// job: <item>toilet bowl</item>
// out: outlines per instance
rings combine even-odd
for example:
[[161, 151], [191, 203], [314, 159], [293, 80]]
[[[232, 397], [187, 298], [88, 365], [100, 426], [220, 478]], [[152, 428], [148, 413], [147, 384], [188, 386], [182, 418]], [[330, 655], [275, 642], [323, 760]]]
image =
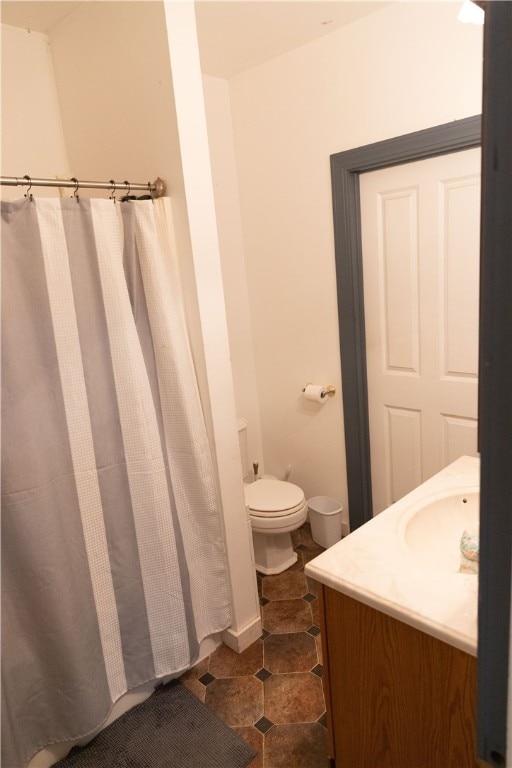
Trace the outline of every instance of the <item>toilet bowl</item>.
[[293, 547], [290, 533], [298, 528], [305, 522], [307, 515], [307, 505], [303, 491], [297, 486], [289, 482], [265, 478], [255, 482], [244, 485], [246, 505], [249, 509], [253, 538], [256, 570], [266, 575], [281, 573], [297, 561], [297, 555]]

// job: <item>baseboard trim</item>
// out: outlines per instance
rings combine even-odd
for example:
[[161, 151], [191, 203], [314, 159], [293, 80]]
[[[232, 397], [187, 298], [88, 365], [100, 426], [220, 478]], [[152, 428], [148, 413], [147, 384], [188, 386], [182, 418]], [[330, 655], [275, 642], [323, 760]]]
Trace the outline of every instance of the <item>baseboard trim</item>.
[[249, 623], [237, 632], [233, 628], [229, 628], [223, 631], [222, 636], [222, 641], [230, 648], [238, 653], [242, 652], [254, 642], [261, 637], [262, 631], [261, 617], [257, 616]]

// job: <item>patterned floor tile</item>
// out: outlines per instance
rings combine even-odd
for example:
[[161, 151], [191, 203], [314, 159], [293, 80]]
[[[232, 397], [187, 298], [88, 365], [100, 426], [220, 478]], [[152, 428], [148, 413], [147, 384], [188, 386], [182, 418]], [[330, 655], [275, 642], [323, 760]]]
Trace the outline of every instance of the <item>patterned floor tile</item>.
[[263, 683], [252, 676], [217, 679], [208, 686], [206, 690], [205, 703], [225, 722], [231, 726], [251, 726], [263, 716]]
[[321, 607], [318, 599], [311, 603], [311, 609], [314, 623], [319, 627], [321, 623]]
[[264, 738], [264, 768], [326, 768], [327, 762], [327, 730], [318, 723], [275, 725]]
[[319, 545], [313, 539], [310, 525], [306, 523], [299, 529], [300, 535], [300, 543], [308, 548], [316, 549]]
[[274, 724], [264, 716], [256, 722], [254, 727], [260, 732], [264, 734], [272, 728]]
[[318, 660], [320, 664], [323, 664], [323, 658], [322, 645], [321, 636], [319, 635], [315, 637], [316, 647]]
[[312, 594], [318, 595], [320, 590], [320, 586], [318, 582], [310, 577], [307, 577], [308, 589]]
[[233, 730], [247, 743], [252, 747], [257, 750], [258, 754], [253, 759], [247, 766], [247, 768], [264, 768], [263, 757], [263, 734], [253, 727], [233, 727]]
[[303, 571], [304, 565], [303, 553], [301, 551], [297, 550], [296, 551], [297, 557], [297, 561], [291, 566], [287, 569], [289, 572], [298, 571]]
[[273, 675], [264, 683], [264, 716], [276, 724], [284, 724], [315, 721], [320, 717], [325, 709], [322, 682], [318, 676], [309, 672], [304, 673], [290, 673]]
[[308, 591], [307, 580], [304, 574], [299, 571], [286, 571], [280, 574], [265, 577], [262, 587], [262, 595], [269, 600], [274, 601], [288, 599], [298, 599], [303, 597]]
[[183, 679], [183, 677], [180, 681], [182, 685], [192, 692], [200, 701], [205, 702], [205, 696], [206, 690], [205, 686], [196, 679], [194, 678]]
[[303, 552], [303, 561], [305, 565], [320, 554], [326, 550], [317, 545], [313, 548], [309, 548]]
[[271, 633], [275, 633], [295, 632], [304, 630], [314, 624], [310, 604], [309, 604], [300, 599], [274, 601], [262, 607], [262, 620], [264, 629]]
[[[326, 768], [328, 752], [325, 707], [320, 673], [323, 662], [321, 650], [319, 585], [303, 575], [304, 564], [323, 551], [312, 539], [310, 525], [306, 523], [291, 536], [299, 560], [283, 574], [268, 576], [257, 574], [258, 592], [261, 599], [262, 637], [240, 655], [225, 646], [221, 646], [181, 677], [180, 681], [259, 752], [246, 768]], [[309, 600], [302, 599], [309, 593]]]
[[210, 657], [209, 656], [199, 662], [193, 667], [185, 672], [181, 675], [180, 680], [182, 682], [189, 679], [197, 679], [207, 672], [208, 670], [209, 661]]
[[315, 638], [305, 632], [298, 633], [271, 634], [264, 643], [264, 655], [265, 667], [272, 673], [304, 672], [309, 671], [319, 662]]
[[235, 677], [254, 674], [264, 666], [263, 661], [263, 641], [259, 639], [243, 652], [239, 654], [223, 644], [211, 654], [209, 668], [209, 672], [217, 678], [231, 677]]

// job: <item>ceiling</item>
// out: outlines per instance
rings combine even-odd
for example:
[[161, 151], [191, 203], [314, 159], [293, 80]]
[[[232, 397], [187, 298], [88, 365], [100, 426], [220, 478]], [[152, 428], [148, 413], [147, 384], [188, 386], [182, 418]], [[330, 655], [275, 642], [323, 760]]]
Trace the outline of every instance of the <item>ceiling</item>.
[[390, 4], [389, 2], [372, 2], [364, 0], [238, 0], [234, 2], [214, 0], [201, 0], [197, 4], [197, 22], [203, 72], [219, 77], [228, 78], [312, 41]]
[[55, 0], [51, 2], [36, 0], [11, 0], [7, 2], [1, 2], [0, 10], [2, 23], [24, 28], [40, 32], [47, 33], [77, 7], [82, 3], [78, 2], [71, 2]]
[[[229, 78], [295, 48], [305, 44], [389, 5], [391, 0], [375, 2], [368, 0], [199, 0], [196, 4], [197, 27], [200, 46], [202, 70], [206, 74], [224, 78]], [[84, 2], [100, 2], [104, 0], [82, 0], [73, 2], [66, 0], [6, 0], [1, 2], [1, 19], [3, 23], [49, 34], [52, 29]]]

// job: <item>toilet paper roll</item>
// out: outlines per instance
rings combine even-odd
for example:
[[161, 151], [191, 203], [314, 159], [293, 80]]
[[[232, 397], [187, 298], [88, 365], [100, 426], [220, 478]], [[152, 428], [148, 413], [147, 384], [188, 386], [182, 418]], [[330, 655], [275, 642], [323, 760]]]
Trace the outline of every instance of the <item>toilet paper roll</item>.
[[304, 389], [304, 397], [308, 400], [321, 403], [325, 402], [327, 398], [325, 392], [326, 394], [326, 387], [323, 385], [311, 384], [307, 384]]

